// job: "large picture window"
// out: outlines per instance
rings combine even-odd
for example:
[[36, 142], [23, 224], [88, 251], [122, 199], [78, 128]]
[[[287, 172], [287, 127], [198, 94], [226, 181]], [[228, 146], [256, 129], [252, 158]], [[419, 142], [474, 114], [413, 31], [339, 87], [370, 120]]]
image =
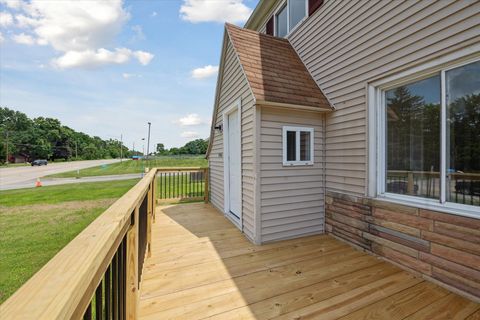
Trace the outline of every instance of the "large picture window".
[[477, 212], [480, 205], [480, 60], [453, 67], [440, 69], [422, 78], [408, 81], [393, 80], [397, 85], [390, 86], [386, 85], [370, 93], [376, 97], [380, 113], [376, 118], [378, 122], [376, 131], [378, 172], [377, 179], [377, 194], [387, 196], [392, 195], [392, 199], [400, 200], [417, 199], [429, 206], [437, 204], [446, 208]]
[[314, 128], [296, 127], [291, 127], [285, 126], [283, 129], [283, 165], [287, 166], [298, 165], [309, 165], [313, 164], [314, 136]]

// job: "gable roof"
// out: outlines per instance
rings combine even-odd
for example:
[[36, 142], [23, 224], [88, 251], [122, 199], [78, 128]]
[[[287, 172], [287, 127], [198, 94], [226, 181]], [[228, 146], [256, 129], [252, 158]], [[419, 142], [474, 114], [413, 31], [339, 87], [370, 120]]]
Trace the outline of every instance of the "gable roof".
[[303, 109], [311, 111], [330, 111], [334, 109], [315, 82], [288, 40], [241, 28], [227, 23], [225, 28], [216, 87], [215, 99], [211, 125], [209, 142], [206, 154], [207, 159], [211, 151], [215, 129], [215, 122], [221, 90], [227, 43], [231, 44], [254, 97], [256, 104], [267, 104], [285, 107]]
[[296, 52], [287, 39], [275, 37], [235, 26], [227, 23], [226, 29], [234, 49], [238, 57], [257, 103], [275, 103], [318, 108], [327, 111], [333, 109], [329, 102], [312, 77]]

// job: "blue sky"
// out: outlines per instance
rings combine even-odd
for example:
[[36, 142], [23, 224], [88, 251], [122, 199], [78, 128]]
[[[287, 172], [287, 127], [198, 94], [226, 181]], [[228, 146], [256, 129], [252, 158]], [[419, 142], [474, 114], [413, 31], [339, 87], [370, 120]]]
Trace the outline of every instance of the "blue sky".
[[135, 142], [137, 150], [141, 150], [141, 139], [147, 135], [147, 121], [152, 122], [151, 149], [159, 141], [168, 147], [179, 146], [197, 137], [208, 138], [223, 31], [225, 20], [242, 26], [258, 0], [135, 0], [129, 1], [113, 0], [63, 1], [31, 0], [27, 2], [16, 0], [0, 0], [0, 105], [24, 112], [31, 117], [44, 116], [57, 118], [74, 129], [105, 138], [120, 138], [121, 133], [126, 145], [130, 147]]

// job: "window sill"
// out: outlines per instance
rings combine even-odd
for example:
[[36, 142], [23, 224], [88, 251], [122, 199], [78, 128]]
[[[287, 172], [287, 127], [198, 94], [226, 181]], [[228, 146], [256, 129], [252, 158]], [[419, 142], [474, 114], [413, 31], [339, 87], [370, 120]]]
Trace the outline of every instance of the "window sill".
[[301, 166], [312, 166], [313, 164], [313, 162], [309, 161], [311, 162], [284, 162], [283, 165], [284, 167]]
[[460, 204], [448, 202], [443, 204], [439, 203], [438, 200], [422, 198], [405, 195], [402, 195], [390, 193], [385, 193], [374, 198], [375, 200], [384, 201], [407, 206], [414, 207], [460, 216], [471, 218], [480, 219], [480, 207], [469, 205]]

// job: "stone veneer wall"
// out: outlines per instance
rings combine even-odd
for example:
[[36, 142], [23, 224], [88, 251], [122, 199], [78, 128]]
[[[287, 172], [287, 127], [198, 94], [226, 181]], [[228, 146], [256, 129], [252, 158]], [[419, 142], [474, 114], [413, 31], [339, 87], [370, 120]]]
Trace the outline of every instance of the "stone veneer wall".
[[331, 192], [327, 192], [326, 203], [326, 232], [389, 260], [411, 271], [421, 273], [426, 279], [434, 279], [438, 281], [476, 298], [480, 299], [480, 220], [390, 203], [383, 201]]

